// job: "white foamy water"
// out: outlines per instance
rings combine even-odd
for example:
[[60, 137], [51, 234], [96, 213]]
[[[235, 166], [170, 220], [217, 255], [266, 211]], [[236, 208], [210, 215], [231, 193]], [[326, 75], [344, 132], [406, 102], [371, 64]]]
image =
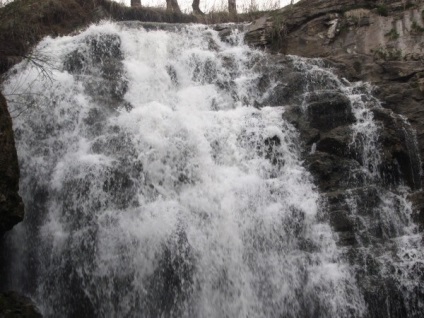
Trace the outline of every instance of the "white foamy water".
[[317, 220], [321, 208], [321, 199], [300, 159], [299, 139], [295, 129], [282, 119], [284, 105], [259, 109], [252, 107], [262, 97], [255, 85], [260, 74], [253, 71], [255, 63], [267, 57], [241, 44], [241, 35], [234, 34], [232, 44], [221, 41], [216, 32], [201, 26], [187, 26], [178, 31], [148, 31], [105, 22], [74, 36], [43, 40], [35, 50], [50, 62], [46, 67], [48, 76], [33, 65], [20, 64], [6, 83], [5, 93], [14, 96], [10, 109], [14, 122], [21, 169], [21, 190], [27, 209], [27, 220], [14, 231], [15, 257], [24, 265], [14, 269], [12, 286], [35, 298], [37, 304], [46, 316], [151, 317], [361, 317], [366, 310], [351, 269], [341, 257], [330, 226]]

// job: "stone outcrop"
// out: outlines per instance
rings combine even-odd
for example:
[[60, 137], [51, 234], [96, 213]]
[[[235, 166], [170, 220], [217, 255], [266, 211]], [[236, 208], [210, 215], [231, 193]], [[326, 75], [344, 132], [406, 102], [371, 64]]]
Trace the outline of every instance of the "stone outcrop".
[[361, 80], [370, 81], [378, 86], [377, 94], [383, 102], [383, 106], [407, 117], [417, 132], [421, 153], [424, 154], [424, 122], [424, 113], [420, 106], [424, 99], [424, 50], [424, 1], [397, 1], [345, 0], [317, 0], [311, 1], [303, 0], [294, 5], [286, 7], [254, 22], [247, 33], [246, 40], [250, 45], [264, 47], [276, 52], [301, 56], [326, 58], [334, 63], [340, 74], [350, 80]]
[[[259, 19], [250, 25], [245, 40], [251, 45], [264, 48], [270, 51], [313, 58], [319, 57], [327, 61], [340, 76], [352, 81], [368, 81], [375, 85], [375, 94], [381, 101], [383, 107], [399, 115], [405, 116], [416, 133], [420, 155], [424, 158], [424, 6], [423, 0], [386, 1], [364, 0], [302, 0], [292, 6], [288, 6]], [[404, 142], [404, 137], [399, 136], [399, 132], [395, 133], [390, 122], [391, 115], [378, 110], [375, 117], [387, 126], [386, 135], [396, 136], [399, 143]], [[410, 197], [415, 206], [417, 220], [424, 220], [424, 205], [421, 199], [424, 193], [419, 192]], [[418, 181], [416, 176], [409, 175], [408, 184], [421, 184], [423, 180]], [[402, 163], [404, 154], [392, 150], [392, 156]], [[412, 186], [418, 192], [420, 187]], [[387, 167], [388, 171], [394, 168]]]
[[[252, 23], [245, 39], [248, 44], [284, 55], [273, 65], [282, 65], [282, 70], [277, 76], [283, 80], [281, 84], [265, 103], [271, 105], [278, 105], [278, 99], [286, 104], [284, 117], [298, 129], [303, 143], [305, 164], [311, 173], [327, 204], [327, 219], [338, 234], [338, 245], [345, 246], [349, 261], [360, 269], [356, 277], [369, 309], [369, 317], [396, 317], [407, 316], [408, 306], [392, 278], [380, 276], [381, 270], [377, 255], [365, 251], [374, 246], [385, 245], [390, 248], [390, 231], [384, 223], [384, 217], [376, 214], [382, 204], [381, 192], [405, 184], [413, 191], [409, 198], [414, 205], [413, 216], [422, 231], [424, 227], [424, 202], [422, 164], [420, 157], [424, 159], [424, 1], [302, 0], [296, 4], [270, 14]], [[350, 104], [338, 90], [330, 87], [319, 87], [319, 81], [309, 83], [312, 88], [305, 92], [305, 81], [297, 69], [284, 62], [286, 55], [296, 55], [311, 58], [322, 58], [322, 62], [347, 81], [370, 81], [374, 87], [373, 93], [381, 102], [374, 100], [366, 101], [369, 109], [380, 132], [378, 139], [381, 154], [380, 163], [372, 168], [377, 169], [379, 177], [374, 180], [364, 171], [362, 151], [352, 143], [351, 124], [353, 120]], [[418, 288], [414, 292], [413, 303], [423, 296]], [[302, 102], [302, 107], [291, 106]]]
[[24, 207], [21, 199], [18, 193], [19, 183], [19, 174], [18, 161], [15, 146], [11, 119], [7, 109], [7, 105], [4, 97], [0, 92], [0, 237], [5, 232], [11, 229], [12, 227], [23, 219]]
[[[302, 144], [302, 154], [306, 168], [310, 171], [326, 205], [324, 218], [331, 224], [338, 237], [338, 244], [343, 247], [347, 258], [354, 267], [359, 267], [356, 278], [369, 309], [367, 317], [380, 317], [380, 310], [392, 317], [403, 316], [408, 310], [403, 295], [391, 277], [381, 275], [383, 266], [379, 261], [379, 254], [385, 251], [385, 246], [390, 246], [391, 239], [396, 236], [391, 230], [384, 215], [379, 215], [385, 200], [382, 196], [389, 189], [396, 189], [401, 185], [406, 185], [414, 191], [421, 189], [420, 161], [411, 126], [402, 116], [382, 106], [370, 93], [367, 84], [356, 86], [354, 91], [346, 90], [330, 71], [331, 63], [326, 64], [315, 61], [317, 67], [308, 67], [314, 60], [302, 66], [302, 60], [296, 57], [278, 56], [270, 57], [268, 65], [261, 65], [263, 76], [258, 83], [273, 83], [277, 78], [281, 81], [258, 106], [285, 106], [283, 117], [295, 127], [299, 133]], [[361, 111], [371, 115], [378, 130], [374, 137], [378, 138], [378, 143], [367, 146], [366, 137], [371, 131], [355, 131], [358, 135], [354, 138], [354, 125], [369, 116], [359, 117], [353, 107], [357, 96], [361, 96], [360, 101], [364, 103]], [[369, 155], [366, 151], [379, 152], [379, 159], [375, 162], [366, 159]], [[423, 206], [422, 196], [415, 192], [411, 197]], [[418, 290], [414, 299], [421, 297]], [[416, 221], [423, 221], [417, 214]], [[368, 249], [374, 250], [371, 255]]]

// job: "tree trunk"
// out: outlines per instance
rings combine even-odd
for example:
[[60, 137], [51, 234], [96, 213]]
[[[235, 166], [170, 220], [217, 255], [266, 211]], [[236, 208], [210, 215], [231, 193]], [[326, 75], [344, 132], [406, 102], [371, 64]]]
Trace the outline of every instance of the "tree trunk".
[[228, 0], [228, 9], [230, 14], [232, 15], [236, 15], [237, 13], [236, 4], [236, 0]]
[[131, 7], [141, 7], [141, 0], [131, 0]]
[[193, 0], [192, 6], [193, 10], [194, 13], [197, 14], [204, 15], [204, 13], [200, 10], [199, 6], [200, 0]]
[[181, 11], [178, 4], [177, 0], [166, 0], [167, 11], [170, 12], [181, 14]]

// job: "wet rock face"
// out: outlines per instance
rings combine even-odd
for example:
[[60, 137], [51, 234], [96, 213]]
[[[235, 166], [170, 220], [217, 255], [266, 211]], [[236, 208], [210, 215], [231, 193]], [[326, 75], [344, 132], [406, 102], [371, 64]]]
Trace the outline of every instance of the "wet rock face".
[[[345, 257], [354, 268], [358, 268], [356, 278], [369, 309], [366, 317], [396, 317], [409, 315], [409, 305], [396, 279], [389, 275], [382, 274], [385, 269], [396, 270], [392, 265], [382, 263], [379, 257], [388, 250], [397, 250], [390, 241], [399, 235], [395, 225], [387, 221], [385, 206], [388, 193], [396, 192], [399, 186], [406, 186], [415, 191], [421, 188], [420, 159], [413, 128], [404, 118], [389, 109], [383, 108], [367, 85], [349, 85], [328, 75], [327, 71], [334, 68], [322, 61], [314, 60], [307, 61], [318, 67], [311, 68], [300, 58], [275, 56], [270, 63], [271, 67], [263, 64], [263, 75], [257, 85], [265, 87], [271, 83], [276, 83], [260, 102], [260, 106], [284, 106], [283, 118], [293, 125], [299, 132], [305, 165], [312, 175], [315, 183], [320, 190], [326, 206], [324, 218], [330, 223], [338, 238], [338, 245], [344, 247]], [[413, 218], [419, 222], [424, 222], [424, 202], [421, 192], [417, 192], [409, 197], [417, 208]], [[396, 210], [401, 208], [401, 200], [393, 199], [390, 203], [390, 209]], [[370, 158], [369, 149], [379, 154], [378, 160], [374, 163]], [[375, 130], [360, 129], [373, 123]], [[375, 139], [366, 139], [375, 132]], [[373, 146], [367, 147], [366, 142], [371, 142]], [[420, 297], [419, 290], [414, 297]]]
[[[304, 153], [305, 163], [313, 176], [316, 184], [328, 200], [329, 220], [335, 230], [339, 232], [341, 245], [356, 245], [358, 236], [358, 228], [352, 225], [355, 221], [349, 213], [349, 209], [346, 205], [346, 200], [353, 196], [359, 198], [356, 209], [368, 217], [372, 215], [378, 201], [379, 194], [376, 187], [393, 188], [403, 184], [414, 190], [421, 189], [420, 159], [412, 128], [402, 117], [387, 109], [375, 106], [371, 110], [374, 120], [379, 128], [379, 136], [378, 143], [382, 149], [375, 149], [381, 153], [380, 164], [375, 168], [381, 177], [376, 185], [370, 188], [370, 175], [364, 171], [363, 152], [360, 146], [361, 138], [354, 142], [352, 125], [357, 121], [352, 114], [351, 103], [346, 97], [337, 92], [330, 93], [324, 90], [320, 93], [316, 92], [311, 103], [304, 103], [306, 109], [302, 111], [299, 107], [293, 106], [287, 107], [283, 116], [298, 129], [304, 146]], [[370, 233], [377, 239], [382, 239], [381, 233], [377, 230]], [[420, 202], [417, 197], [417, 205]]]
[[[408, 197], [413, 207], [412, 215], [422, 232], [424, 228], [424, 193], [421, 189], [424, 175], [419, 172], [423, 170], [424, 146], [424, 69], [422, 49], [423, 45], [424, 3], [417, 0], [405, 1], [339, 0], [303, 0], [291, 7], [287, 7], [252, 23], [245, 39], [249, 45], [266, 48], [281, 53], [313, 58], [320, 57], [332, 64], [332, 69], [341, 77], [353, 81], [369, 81], [375, 86], [374, 93], [383, 108], [373, 109], [372, 113], [380, 131], [378, 142], [381, 146], [381, 164], [376, 168], [381, 177], [381, 186], [389, 188], [405, 185], [415, 192]], [[308, 110], [308, 117], [296, 107], [287, 107], [285, 117], [298, 128], [305, 147], [305, 161], [315, 178], [315, 182], [324, 193], [333, 193], [363, 187], [367, 179], [362, 170], [361, 153], [352, 150], [349, 125], [328, 121], [334, 125], [323, 129], [311, 119], [311, 112], [323, 120], [327, 117], [321, 111], [329, 99], [323, 98], [315, 106], [315, 110]], [[271, 105], [278, 105], [280, 100], [285, 100], [290, 105], [303, 101], [302, 93], [306, 84], [301, 72], [293, 68], [285, 67], [281, 87], [271, 94], [269, 101]], [[330, 221], [338, 232], [341, 245], [356, 245], [354, 221], [336, 201], [330, 199]], [[378, 299], [373, 299], [383, 305], [384, 290], [391, 290], [384, 286]], [[372, 207], [360, 207], [372, 215]], [[374, 230], [375, 238], [379, 237], [379, 231]], [[371, 196], [364, 196], [363, 200], [369, 200]], [[374, 224], [377, 229], [381, 224]]]
[[[257, 84], [266, 88], [269, 83], [274, 83], [272, 91], [267, 91], [259, 106], [284, 106], [284, 118], [298, 130], [303, 146], [303, 153], [306, 165], [314, 177], [315, 182], [324, 195], [331, 197], [336, 193], [354, 191], [367, 202], [376, 201], [378, 195], [377, 191], [357, 190], [363, 188], [369, 189], [370, 177], [366, 170], [371, 167], [365, 167], [364, 156], [362, 144], [364, 137], [359, 134], [355, 139], [353, 126], [362, 123], [355, 117], [351, 98], [357, 98], [367, 106], [378, 130], [378, 138], [375, 142], [381, 157], [374, 172], [380, 176], [377, 186], [392, 188], [403, 184], [414, 190], [421, 189], [420, 160], [413, 129], [403, 117], [388, 109], [383, 108], [376, 99], [359, 87], [350, 92], [355, 97], [349, 97], [339, 84], [335, 83], [335, 79], [329, 77], [325, 70], [327, 65], [321, 65], [323, 71], [317, 73], [299, 68], [299, 60], [288, 57], [275, 56], [269, 65], [261, 65], [264, 74]], [[334, 214], [335, 229], [354, 231], [346, 214], [348, 210], [340, 206], [336, 200], [329, 200], [329, 209], [340, 213], [330, 214], [330, 220]], [[364, 211], [372, 209], [370, 204]], [[353, 231], [350, 236], [354, 236]]]
[[420, 159], [418, 145], [415, 138], [415, 132], [405, 119], [388, 109], [381, 108], [373, 110], [374, 119], [382, 124], [384, 128], [381, 133], [380, 140], [384, 148], [383, 154], [384, 158], [384, 163], [381, 168], [381, 173], [384, 179], [387, 184], [398, 184], [402, 181], [413, 190], [417, 190], [422, 187], [420, 171], [421, 160]]
[[308, 96], [306, 102], [306, 106], [308, 119], [312, 128], [318, 129], [323, 132], [327, 132], [337, 127], [350, 124], [355, 121], [351, 108], [349, 99], [345, 96], [336, 92], [330, 92], [320, 93], [313, 93]]
[[22, 221], [24, 213], [24, 208], [22, 200], [18, 193], [19, 187], [19, 174], [18, 161], [16, 152], [12, 127], [12, 123], [4, 96], [0, 94], [0, 236], [1, 236], [19, 222]]
[[[400, 1], [396, 0], [381, 1], [369, 0], [303, 0], [292, 6], [288, 6], [277, 11], [252, 23], [246, 36], [246, 42], [250, 45], [267, 48], [278, 52], [313, 58], [318, 57], [325, 58], [332, 62], [339, 75], [353, 81], [362, 80], [371, 82], [377, 86], [376, 95], [382, 102], [382, 106], [406, 117], [416, 131], [419, 151], [424, 158], [424, 111], [421, 106], [424, 101], [424, 57], [422, 52], [424, 23], [422, 12], [424, 12], [424, 2], [417, 0]], [[296, 88], [301, 81], [296, 74], [290, 74], [295, 77], [292, 83]], [[397, 156], [396, 161], [404, 163], [405, 159], [401, 150]], [[280, 90], [281, 97], [287, 97], [289, 90]], [[418, 183], [411, 175], [407, 184]], [[397, 139], [402, 139], [398, 133], [391, 131], [392, 138], [397, 134]], [[401, 168], [403, 175], [407, 172]], [[385, 167], [391, 171], [395, 169]]]

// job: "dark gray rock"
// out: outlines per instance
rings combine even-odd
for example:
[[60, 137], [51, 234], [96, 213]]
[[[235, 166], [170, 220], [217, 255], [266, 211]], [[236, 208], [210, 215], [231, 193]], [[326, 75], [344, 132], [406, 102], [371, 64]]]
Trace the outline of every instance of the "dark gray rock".
[[355, 118], [352, 112], [349, 99], [345, 95], [333, 92], [330, 93], [326, 92], [322, 94], [318, 93], [313, 93], [308, 96], [306, 108], [311, 127], [318, 129], [325, 132], [337, 127], [351, 124], [355, 122]]
[[[285, 104], [299, 104], [303, 99], [303, 95], [305, 87], [305, 78], [304, 73], [289, 69], [280, 71], [279, 82], [272, 92], [270, 92], [269, 96], [264, 100], [263, 104], [269, 106], [279, 106]], [[268, 82], [271, 80], [268, 78], [262, 78], [263, 83], [259, 83], [263, 85]]]
[[18, 193], [19, 187], [19, 173], [18, 160], [14, 140], [14, 136], [12, 127], [12, 123], [4, 96], [0, 92], [0, 237], [5, 232], [11, 229], [16, 224], [23, 220], [24, 212], [24, 206], [21, 198]]
[[316, 183], [322, 192], [334, 191], [338, 189], [346, 189], [350, 187], [363, 185], [366, 178], [360, 165], [356, 160], [348, 159], [340, 157], [328, 153], [318, 152], [311, 154], [306, 157], [306, 165], [314, 177]]
[[414, 130], [405, 119], [388, 109], [376, 108], [372, 110], [376, 121], [381, 123], [382, 127], [380, 137], [380, 141], [383, 147], [383, 153], [381, 173], [388, 184], [398, 184], [404, 181], [410, 188], [415, 190], [421, 188], [421, 172], [420, 168], [421, 163], [418, 146], [416, 142]]
[[286, 107], [283, 116], [284, 120], [285, 119], [295, 127], [299, 131], [301, 139], [305, 146], [309, 148], [320, 139], [320, 131], [310, 126], [300, 107], [296, 106], [290, 106]]
[[355, 153], [352, 148], [350, 144], [352, 143], [352, 129], [348, 126], [340, 126], [330, 131], [325, 133], [320, 136], [320, 140], [316, 144], [316, 149], [317, 151], [329, 153], [334, 155], [351, 159], [355, 159]]
[[[424, 10], [424, 3], [420, 1], [404, 1], [394, 0], [384, 1], [364, 0], [354, 1], [344, 0], [340, 1], [330, 0], [302, 0], [292, 6], [288, 6], [267, 15], [251, 24], [245, 39], [249, 45], [263, 47], [277, 52], [315, 58], [319, 57], [329, 59], [336, 72], [341, 76], [354, 81], [361, 80], [370, 81], [377, 86], [376, 94], [382, 102], [383, 106], [405, 116], [416, 131], [420, 156], [424, 157], [424, 110], [422, 106], [424, 99], [424, 57], [421, 50], [424, 44], [422, 34], [416, 32], [424, 26], [424, 21], [419, 18]], [[397, 161], [406, 163], [410, 158], [404, 150], [396, 153], [393, 148], [385, 159], [385, 167], [381, 168], [387, 176], [395, 172]], [[270, 104], [276, 104], [275, 100], [286, 98], [293, 102], [296, 94], [287, 93], [303, 87], [301, 80], [293, 80], [294, 89], [287, 84], [287, 90], [281, 89], [270, 100]], [[407, 172], [405, 168], [399, 167], [409, 186], [417, 188], [422, 181], [418, 182], [415, 173]], [[402, 140], [399, 135], [391, 134], [390, 139]], [[387, 182], [399, 182], [398, 176]], [[331, 29], [335, 21], [337, 24], [335, 30]], [[403, 21], [401, 25], [392, 21]], [[415, 158], [412, 164], [415, 172]]]

